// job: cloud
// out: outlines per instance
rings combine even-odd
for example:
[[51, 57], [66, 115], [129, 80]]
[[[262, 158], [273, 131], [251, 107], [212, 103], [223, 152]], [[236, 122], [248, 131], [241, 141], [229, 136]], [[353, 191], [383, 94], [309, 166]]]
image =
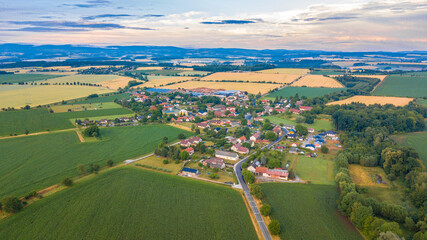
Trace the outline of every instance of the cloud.
[[84, 17], [81, 18], [84, 20], [91, 20], [103, 18], [114, 18], [131, 17], [135, 15], [123, 14], [102, 14], [100, 15], [96, 15]]
[[61, 4], [64, 6], [68, 6], [82, 8], [94, 8], [99, 7], [106, 6], [111, 4], [111, 2], [107, 0], [89, 0], [84, 3], [76, 4]]
[[[56, 28], [57, 30], [72, 29], [101, 29], [105, 30], [118, 29], [124, 29], [145, 30], [155, 30], [151, 28], [129, 27], [118, 24], [112, 23], [98, 23], [86, 22], [64, 21], [10, 21], [9, 23], [17, 25], [29, 25], [33, 27], [41, 27]], [[27, 27], [22, 29], [28, 29]]]
[[89, 31], [86, 29], [79, 29], [61, 28], [43, 27], [24, 27], [26, 28], [13, 29], [9, 29], [6, 31], [13, 31], [30, 32], [76, 32]]
[[318, 18], [311, 17], [313, 18], [297, 19], [292, 19], [292, 22], [316, 22], [333, 21], [338, 21], [347, 20], [356, 19], [359, 17], [351, 16], [335, 16], [330, 17]]
[[154, 18], [163, 17], [166, 15], [158, 14], [147, 14], [140, 17], [143, 18], [148, 18], [153, 17]]
[[219, 25], [234, 24], [247, 24], [256, 23], [256, 21], [252, 20], [220, 20], [218, 21], [204, 21], [199, 23], [204, 24], [215, 24]]

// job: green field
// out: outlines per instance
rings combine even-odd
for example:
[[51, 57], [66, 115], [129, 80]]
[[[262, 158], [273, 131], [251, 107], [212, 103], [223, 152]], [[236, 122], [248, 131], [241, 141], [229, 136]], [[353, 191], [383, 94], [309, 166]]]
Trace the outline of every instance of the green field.
[[233, 189], [208, 183], [201, 182], [190, 179], [126, 167], [108, 171], [39, 201], [31, 205], [22, 212], [0, 221], [0, 239], [31, 239], [36, 240], [65, 239], [172, 239], [258, 239], [241, 195]]
[[122, 93], [118, 94], [113, 94], [106, 96], [101, 96], [101, 97], [86, 99], [88, 98], [83, 99], [79, 99], [75, 101], [70, 101], [69, 105], [70, 104], [87, 104], [96, 103], [109, 102], [113, 102], [117, 99], [119, 100], [124, 99], [128, 99], [130, 95], [131, 94], [125, 93]]
[[190, 133], [180, 129], [164, 125], [147, 125], [145, 126], [125, 127], [105, 128], [101, 129], [102, 140], [93, 142], [81, 143], [74, 131], [16, 138], [0, 140], [0, 151], [2, 154], [0, 161], [0, 197], [6, 195], [22, 195], [32, 190], [39, 190], [58, 183], [65, 177], [72, 177], [78, 175], [77, 166], [80, 164], [99, 163], [102, 167], [106, 165], [106, 161], [110, 159], [117, 163], [150, 152], [154, 149], [164, 136], [168, 137], [170, 141], [176, 140], [179, 133], [191, 134]]
[[186, 70], [181, 70], [167, 69], [164, 69], [160, 70], [138, 70], [132, 71], [130, 72], [137, 73], [141, 73], [151, 75], [157, 75], [172, 76], [176, 75], [185, 71]]
[[417, 99], [416, 101], [417, 103], [427, 107], [427, 99]]
[[72, 111], [81, 111], [96, 110], [105, 109], [122, 108], [122, 106], [116, 103], [112, 102], [107, 102], [103, 103], [85, 104], [77, 104], [53, 105], [49, 107], [56, 113]]
[[425, 130], [424, 132], [408, 133], [400, 135], [396, 135], [392, 137], [398, 144], [402, 144], [402, 145], [414, 148], [418, 153], [424, 165], [427, 166], [427, 147], [426, 149], [427, 143], [427, 133]]
[[130, 110], [122, 108], [105, 109], [85, 111], [72, 112], [54, 113], [52, 114], [48, 112], [47, 108], [38, 108], [40, 109], [21, 110], [0, 112], [0, 132], [0, 136], [3, 136], [11, 134], [23, 134], [27, 130], [32, 133], [49, 130], [57, 130], [70, 128], [74, 128], [69, 119], [78, 119], [94, 117], [117, 115], [122, 115], [133, 114]]
[[308, 98], [316, 97], [325, 95], [330, 93], [337, 92], [345, 90], [345, 88], [319, 88], [299, 87], [286, 87], [282, 89], [274, 92], [264, 97], [266, 99], [274, 99], [277, 97], [281, 97], [286, 98], [291, 96], [295, 96], [297, 93], [300, 97], [304, 96]]
[[183, 76], [204, 76], [210, 73], [211, 72], [203, 71], [186, 71], [178, 73], [178, 75]]
[[295, 173], [303, 180], [310, 181], [315, 184], [328, 184], [333, 185], [335, 184], [334, 179], [334, 175], [333, 168], [334, 170], [334, 165], [333, 161], [330, 161], [320, 158], [321, 157], [313, 158], [302, 156], [298, 156], [294, 163], [291, 164], [294, 166], [296, 165]]
[[427, 97], [427, 76], [413, 76], [409, 75], [393, 75], [389, 76], [377, 87], [373, 93], [373, 95], [384, 96], [410, 97]]
[[[333, 129], [333, 126], [330, 120], [324, 119], [315, 119], [313, 124], [308, 124], [302, 123], [300, 124], [309, 128], [313, 128], [318, 131], [322, 130], [329, 130]], [[262, 118], [269, 119], [272, 123], [277, 124], [282, 124], [280, 123], [291, 125], [295, 125], [299, 124], [297, 123], [292, 119], [287, 118], [286, 115], [283, 114], [279, 115], [266, 116]]]
[[276, 219], [280, 222], [282, 231], [280, 235], [281, 239], [291, 240], [295, 239], [314, 240], [333, 239], [340, 240], [344, 239], [348, 240], [359, 239], [363, 239], [347, 219], [341, 216], [338, 211], [336, 201], [339, 197], [339, 193], [336, 186], [303, 184], [281, 183], [263, 183], [261, 186], [267, 201], [272, 207], [272, 218]]
[[99, 83], [119, 78], [122, 76], [114, 75], [86, 75], [76, 74], [78, 75], [73, 75], [65, 76], [54, 79], [49, 80], [46, 82], [53, 83], [70, 83], [75, 82], [86, 83], [97, 84]]
[[62, 77], [62, 75], [56, 75], [36, 74], [0, 74], [0, 83], [14, 83], [27, 82], [31, 82], [43, 80], [46, 80], [54, 78]]
[[317, 69], [311, 72], [313, 73], [310, 74], [317, 75], [341, 75], [345, 73], [345, 70], [329, 69]]
[[128, 113], [130, 114], [125, 114], [111, 115], [107, 115], [92, 117], [87, 117], [71, 119], [72, 123], [73, 122], [78, 119], [83, 120], [87, 119], [91, 121], [98, 121], [102, 119], [113, 120], [118, 119], [116, 118], [127, 117], [133, 117], [136, 115], [133, 113]]

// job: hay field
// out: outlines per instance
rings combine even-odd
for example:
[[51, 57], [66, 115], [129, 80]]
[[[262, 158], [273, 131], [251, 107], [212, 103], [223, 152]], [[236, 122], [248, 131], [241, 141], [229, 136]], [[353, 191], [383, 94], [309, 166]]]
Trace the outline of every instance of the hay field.
[[268, 73], [248, 72], [219, 72], [212, 74], [202, 78], [202, 80], [215, 80], [242, 81], [256, 82], [261, 81], [269, 82], [286, 83], [290, 83], [302, 75], [300, 74], [280, 74]]
[[309, 87], [316, 87], [335, 88], [344, 88], [344, 86], [333, 78], [326, 77], [322, 75], [308, 75], [291, 84], [291, 86], [300, 87], [304, 86]]
[[129, 81], [134, 81], [143, 82], [141, 81], [130, 77], [124, 76], [120, 76], [120, 77], [100, 83], [102, 86], [110, 89], [114, 89], [123, 88], [127, 86]]
[[326, 105], [334, 105], [338, 104], [339, 105], [346, 104], [350, 104], [354, 102], [362, 103], [367, 105], [378, 104], [382, 105], [391, 104], [397, 106], [404, 106], [408, 104], [410, 102], [414, 100], [413, 98], [395, 97], [372, 96], [354, 96], [347, 99], [342, 100], [329, 103]]
[[57, 83], [71, 83], [78, 82], [82, 83], [99, 84], [107, 88], [114, 89], [123, 88], [127, 85], [129, 81], [137, 80], [130, 77], [114, 75], [82, 75], [78, 74], [80, 75], [74, 75], [66, 76], [48, 80], [47, 82], [52, 84]]
[[247, 91], [248, 93], [257, 94], [260, 92], [262, 94], [268, 93], [271, 90], [281, 86], [277, 84], [257, 83], [250, 83], [228, 82], [217, 82], [195, 81], [186, 82], [165, 86], [159, 88], [168, 89], [176, 89], [181, 88], [186, 89], [190, 89], [202, 87], [217, 89]]
[[[77, 98], [85, 97], [91, 94], [101, 94], [108, 93], [113, 91], [109, 89], [101, 87], [78, 86], [62, 85], [34, 85], [33, 87], [23, 86], [20, 88], [15, 88], [14, 90], [4, 91], [0, 91], [0, 108], [8, 107], [12, 107], [16, 108], [23, 107], [26, 105], [35, 106], [48, 104], [62, 101], [63, 100], [69, 100]], [[0, 90], [2, 87], [0, 85]]]
[[162, 78], [152, 79], [145, 83], [141, 85], [135, 86], [132, 88], [142, 87], [146, 87], [150, 88], [164, 86], [167, 84], [172, 83], [176, 83], [189, 80], [196, 79], [195, 77], [168, 77], [166, 78]]
[[257, 71], [258, 73], [275, 74], [291, 74], [304, 75], [310, 72], [310, 70], [309, 69], [291, 68], [276, 68], [272, 69], [268, 69], [259, 71]]

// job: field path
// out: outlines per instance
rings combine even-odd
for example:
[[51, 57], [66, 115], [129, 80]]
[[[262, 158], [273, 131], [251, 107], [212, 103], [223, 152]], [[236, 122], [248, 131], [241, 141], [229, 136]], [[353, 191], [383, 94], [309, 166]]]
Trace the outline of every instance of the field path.
[[76, 128], [76, 133], [80, 141], [80, 142], [84, 143], [85, 141], [85, 140], [82, 135], [80, 131], [77, 129]]
[[[6, 136], [0, 137], [0, 140], [5, 139], [15, 138], [19, 137], [23, 137], [30, 136], [39, 135], [53, 133], [61, 132], [74, 131], [74, 130], [78, 131], [78, 128], [72, 128], [70, 129], [66, 129], [51, 131], [46, 131], [34, 133], [24, 134], [22, 134], [14, 136]], [[84, 142], [84, 139], [83, 140]]]

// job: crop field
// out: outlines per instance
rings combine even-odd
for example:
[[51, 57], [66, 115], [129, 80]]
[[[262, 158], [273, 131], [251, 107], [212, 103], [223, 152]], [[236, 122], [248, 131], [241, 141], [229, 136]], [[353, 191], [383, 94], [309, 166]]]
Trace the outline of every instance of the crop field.
[[398, 135], [392, 136], [393, 140], [402, 145], [414, 148], [418, 153], [424, 165], [427, 167], [427, 147], [426, 149], [427, 143], [427, 132], [426, 131], [422, 132], [409, 133]]
[[338, 88], [344, 88], [344, 87], [341, 83], [334, 79], [329, 77], [326, 77], [322, 75], [308, 75], [291, 84], [291, 86], [300, 87], [306, 86], [307, 87], [313, 87]]
[[339, 197], [339, 193], [336, 186], [328, 185], [298, 184], [286, 183], [265, 183], [260, 184], [265, 196], [266, 200], [272, 207], [272, 211], [271, 215], [273, 219], [277, 219], [280, 222], [282, 230], [280, 234], [280, 239], [292, 240], [296, 239], [313, 240], [324, 239], [339, 240], [343, 239], [350, 240], [361, 240], [363, 239], [357, 231], [348, 220], [341, 216], [338, 211], [336, 201]]
[[[333, 126], [330, 120], [326, 119], [315, 119], [313, 124], [308, 124], [302, 123], [300, 124], [309, 128], [312, 128], [318, 131], [323, 130], [329, 130], [333, 129]], [[291, 125], [296, 125], [299, 123], [295, 122], [295, 118], [288, 118], [286, 115], [282, 114], [281, 115], [267, 116], [266, 116], [262, 118], [269, 119], [272, 123], [277, 124], [282, 124], [280, 123]]]
[[372, 94], [379, 96], [388, 96], [409, 97], [427, 97], [427, 76], [422, 76], [400, 75], [391, 75], [386, 78], [375, 90]]
[[128, 83], [130, 81], [140, 81], [130, 77], [114, 75], [83, 75], [80, 74], [76, 75], [71, 75], [57, 78], [46, 81], [47, 82], [53, 84], [58, 83], [62, 84], [79, 82], [82, 83], [99, 84], [105, 87], [112, 89], [124, 88]]
[[[349, 75], [349, 76], [365, 78], [376, 78], [381, 80], [379, 81], [383, 81], [388, 75], [365, 75], [359, 74], [361, 75]], [[342, 76], [344, 75], [330, 75], [330, 77], [333, 77]]]
[[96, 110], [105, 109], [122, 108], [122, 106], [113, 102], [107, 102], [107, 103], [79, 104], [59, 105], [54, 105], [50, 107], [55, 113], [66, 112], [70, 111], [69, 110], [73, 111], [77, 111]]
[[186, 89], [190, 89], [202, 87], [210, 88], [215, 89], [236, 90], [243, 91], [247, 91], [248, 93], [257, 94], [259, 93], [264, 94], [280, 86], [276, 84], [258, 83], [250, 83], [228, 82], [218, 82], [196, 81], [189, 81], [185, 82], [166, 86], [159, 88], [168, 89], [180, 89], [178, 88]]
[[178, 74], [178, 75], [183, 76], [204, 76], [210, 73], [211, 72], [203, 71], [196, 71], [192, 70], [190, 71], [186, 71], [179, 73]]
[[[15, 108], [23, 107], [26, 105], [34, 106], [43, 105], [59, 102], [63, 100], [67, 100], [84, 97], [94, 93], [100, 94], [112, 92], [112, 90], [105, 88], [101, 87], [79, 86], [48, 85], [37, 85], [29, 88], [26, 86], [12, 90], [6, 91], [0, 91], [0, 108], [14, 107]], [[2, 87], [0, 85], [0, 90]]]
[[196, 78], [192, 77], [168, 77], [166, 78], [161, 78], [150, 80], [147, 82], [141, 85], [134, 86], [133, 88], [142, 87], [153, 88], [162, 86], [166, 86], [166, 84], [178, 83], [181, 82], [191, 80]]
[[128, 239], [258, 239], [241, 195], [233, 189], [174, 176], [126, 167], [122, 167], [101, 174], [46, 198], [31, 205], [22, 212], [0, 221], [0, 237], [6, 239]]
[[77, 166], [81, 164], [97, 163], [101, 166], [105, 166], [107, 160], [112, 160], [116, 163], [153, 151], [154, 149], [164, 136], [168, 137], [171, 142], [176, 139], [178, 134], [183, 133], [189, 136], [190, 132], [164, 125], [148, 125], [146, 126], [103, 128], [101, 130], [101, 140], [93, 142], [81, 143], [74, 131], [48, 134], [0, 140], [0, 151], [2, 155], [0, 162], [0, 196], [11, 195], [22, 195], [30, 191], [43, 189], [50, 186], [58, 183], [65, 177], [73, 177], [78, 175]]
[[268, 83], [280, 83], [278, 84], [290, 83], [295, 80], [303, 74], [280, 74], [270, 73], [248, 72], [218, 72], [213, 74], [212, 74], [202, 78], [202, 80], [211, 80], [216, 81], [214, 80], [222, 81], [220, 80], [235, 81], [262, 82], [264, 81]]
[[310, 72], [310, 70], [308, 69], [290, 68], [272, 68], [274, 69], [269, 69], [258, 71], [260, 73], [277, 74], [289, 74], [300, 75], [304, 75]]
[[111, 89], [115, 89], [124, 88], [128, 85], [129, 81], [133, 81], [142, 82], [142, 81], [129, 77], [125, 76], [120, 76], [120, 77], [100, 83], [102, 86]]
[[345, 90], [345, 88], [322, 88], [300, 87], [285, 87], [266, 96], [263, 98], [270, 99], [274, 99], [277, 97], [282, 97], [287, 98], [285, 97], [295, 96], [295, 94], [297, 94], [301, 97], [302, 96], [309, 98], [322, 96], [330, 93], [337, 92]]
[[102, 119], [113, 120], [118, 119], [116, 118], [127, 117], [133, 117], [136, 115], [132, 113], [128, 113], [128, 114], [109, 115], [98, 116], [90, 117], [86, 117], [70, 119], [70, 121], [74, 123], [77, 119], [83, 120], [87, 119], [91, 121], [98, 121]]
[[141, 73], [149, 75], [158, 75], [171, 76], [175, 76], [182, 72], [186, 71], [184, 70], [166, 69], [163, 69], [159, 70], [140, 70], [132, 71], [130, 72], [137, 73]]
[[69, 105], [74, 104], [87, 104], [100, 103], [113, 102], [117, 99], [119, 100], [124, 99], [128, 99], [130, 98], [130, 94], [126, 93], [120, 93], [118, 94], [114, 93], [110, 93], [109, 95], [97, 97], [98, 98], [91, 98], [79, 99], [75, 101], [69, 103]]
[[368, 105], [377, 104], [383, 105], [390, 104], [397, 106], [404, 106], [408, 104], [415, 99], [411, 98], [397, 97], [367, 96], [361, 96], [357, 95], [359, 96], [355, 96], [342, 100], [328, 103], [327, 105], [334, 105], [339, 104], [337, 105], [350, 104], [356, 102]]
[[27, 82], [31, 82], [43, 80], [46, 80], [54, 78], [61, 77], [62, 76], [56, 75], [36, 74], [0, 74], [0, 83], [14, 83]]
[[322, 184], [333, 185], [335, 184], [334, 179], [334, 165], [333, 161], [326, 160], [319, 157], [313, 158], [302, 156], [298, 156], [292, 163], [296, 173], [302, 180], [310, 181], [315, 184]]
[[345, 72], [345, 70], [333, 69], [315, 69], [315, 70], [311, 72], [311, 74], [316, 75], [343, 75]]
[[417, 99], [417, 103], [419, 104], [427, 107], [427, 99]]

